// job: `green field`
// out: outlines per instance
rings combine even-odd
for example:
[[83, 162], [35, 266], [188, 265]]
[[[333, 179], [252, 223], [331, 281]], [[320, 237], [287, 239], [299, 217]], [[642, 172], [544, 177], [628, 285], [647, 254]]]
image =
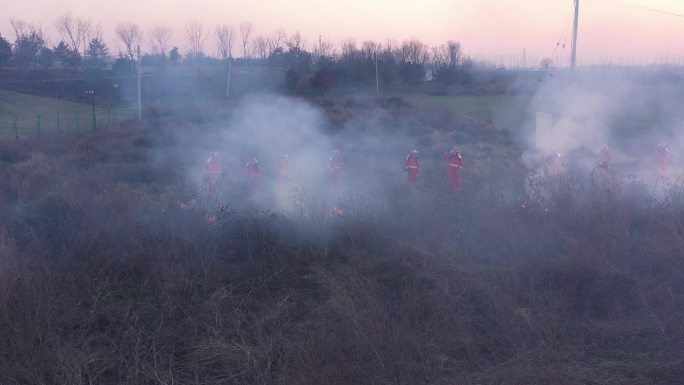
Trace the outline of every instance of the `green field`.
[[[28, 134], [38, 131], [58, 128], [76, 131], [92, 129], [92, 107], [86, 104], [4, 90], [0, 90], [0, 136]], [[504, 129], [514, 129], [525, 120], [528, 98], [519, 96], [501, 95], [477, 96], [447, 96], [413, 95], [406, 98], [419, 106], [442, 108], [451, 110], [461, 115], [493, 123], [498, 127]], [[109, 109], [97, 107], [96, 112], [96, 123], [98, 127], [105, 127], [113, 121], [121, 121], [135, 116], [135, 108]]]
[[[38, 96], [0, 89], [0, 136], [11, 135], [19, 136], [45, 130], [50, 130], [58, 128], [77, 131], [92, 129], [93, 125], [92, 105], [52, 98]], [[99, 108], [95, 108], [96, 127], [105, 127], [114, 121], [120, 121], [132, 118], [135, 114], [134, 108]]]
[[20, 119], [28, 117], [35, 117], [40, 114], [46, 116], [61, 113], [86, 113], [91, 111], [91, 106], [86, 104], [71, 102], [53, 98], [36, 96], [7, 90], [0, 90], [0, 120], [4, 121], [13, 120], [16, 116]]
[[485, 121], [494, 123], [501, 128], [510, 129], [524, 121], [527, 113], [526, 108], [530, 98], [522, 96], [502, 95], [472, 96], [473, 95], [456, 96], [445, 96], [417, 95], [408, 98], [414, 103], [418, 105], [429, 107], [445, 108], [453, 111], [461, 115]]

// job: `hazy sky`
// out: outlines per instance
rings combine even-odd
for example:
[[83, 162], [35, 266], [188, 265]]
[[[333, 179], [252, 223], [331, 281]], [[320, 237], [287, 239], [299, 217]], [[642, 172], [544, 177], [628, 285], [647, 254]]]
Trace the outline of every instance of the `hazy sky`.
[[[99, 21], [112, 53], [120, 47], [112, 31], [117, 21], [134, 21], [146, 29], [155, 23], [167, 25], [175, 29], [171, 44], [186, 49], [184, 26], [191, 20], [200, 21], [212, 30], [217, 23], [236, 25], [247, 20], [253, 24], [257, 33], [267, 34], [280, 27], [289, 32], [299, 31], [307, 42], [314, 42], [320, 36], [335, 43], [349, 36], [359, 41], [370, 39], [383, 40], [389, 38], [399, 41], [413, 36], [433, 46], [449, 40], [459, 40], [467, 54], [491, 56], [502, 55], [521, 55], [524, 49], [532, 56], [551, 56], [558, 41], [567, 41], [566, 50], [556, 49], [555, 56], [569, 53], [573, 7], [573, 0], [283, 0], [120, 0], [113, 1], [56, 0], [0, 0], [2, 11], [0, 30], [4, 36], [14, 39], [9, 22], [10, 17], [44, 25], [54, 45], [59, 39], [53, 23], [58, 15], [70, 11], [75, 15]], [[639, 56], [643, 57], [684, 56], [684, 0], [581, 0], [579, 55], [586, 60], [602, 56]], [[207, 42], [206, 52], [215, 53], [213, 36]], [[681, 16], [660, 14], [652, 10], [667, 11]]]

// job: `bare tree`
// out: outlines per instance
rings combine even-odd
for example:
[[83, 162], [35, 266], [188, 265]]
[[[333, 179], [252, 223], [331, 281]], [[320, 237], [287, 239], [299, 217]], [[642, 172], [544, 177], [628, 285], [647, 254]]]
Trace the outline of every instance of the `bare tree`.
[[304, 42], [299, 32], [296, 32], [292, 34], [286, 39], [286, 45], [290, 51], [303, 49]]
[[26, 22], [23, 21], [15, 18], [10, 18], [10, 24], [12, 27], [15, 34], [15, 40], [19, 40], [19, 38], [26, 35]]
[[219, 53], [222, 59], [225, 60], [232, 57], [232, 50], [234, 39], [234, 34], [235, 30], [232, 26], [222, 25], [217, 26], [215, 31]]
[[62, 15], [58, 16], [56, 23], [56, 28], [60, 36], [62, 41], [73, 51], [80, 52], [80, 43], [83, 37], [79, 36], [75, 20], [71, 13], [67, 13]]
[[343, 40], [342, 40], [340, 44], [342, 55], [343, 58], [347, 59], [351, 58], [356, 55], [357, 51], [356, 42], [353, 38], [347, 38]]
[[166, 52], [171, 35], [171, 31], [169, 27], [160, 25], [154, 25], [150, 31], [150, 39], [153, 47], [153, 51], [156, 52], [162, 56], [166, 57]]
[[272, 34], [267, 37], [268, 50], [270, 54], [271, 53], [277, 50], [282, 48], [282, 44], [287, 39], [287, 35], [284, 29], [280, 28], [275, 30]]
[[434, 68], [446, 68], [451, 70], [455, 69], [462, 64], [462, 53], [460, 43], [452, 41], [448, 41], [447, 44], [432, 48], [432, 62]]
[[102, 34], [100, 26], [93, 23], [90, 19], [80, 18], [81, 17], [76, 18], [70, 13], [66, 13], [58, 17], [55, 24], [56, 28], [60, 35], [62, 41], [71, 49], [76, 52], [82, 52], [84, 55], [88, 47], [89, 43], [94, 39], [102, 40]]
[[374, 59], [379, 50], [381, 45], [374, 41], [368, 40], [363, 42], [360, 51], [361, 57], [367, 60], [371, 60]]
[[400, 62], [406, 63], [419, 64], [423, 64], [428, 61], [430, 56], [427, 45], [423, 43], [416, 39], [413, 39], [403, 42], [398, 52]]
[[250, 37], [253, 31], [253, 27], [251, 23], [244, 22], [240, 24], [239, 28], [241, 36], [242, 48], [242, 54], [243, 58], [249, 58], [249, 53], [248, 48]]
[[313, 50], [314, 57], [318, 59], [326, 57], [331, 57], [335, 55], [335, 47], [333, 43], [327, 40], [322, 40], [319, 35], [318, 43], [314, 45]]
[[41, 26], [25, 22], [18, 19], [13, 18], [9, 20], [16, 36], [13, 55], [18, 64], [23, 67], [27, 67], [32, 64], [37, 65], [40, 54], [46, 43], [44, 34]]
[[258, 58], [263, 60], [267, 57], [269, 53], [268, 46], [268, 40], [266, 36], [262, 35], [257, 35], [254, 39], [253, 44], [254, 48], [254, 52]]
[[14, 18], [10, 18], [10, 23], [12, 27], [15, 34], [15, 39], [19, 41], [19, 38], [27, 36], [34, 35], [41, 38], [41, 39], [46, 40], [47, 38], [42, 29], [42, 26], [31, 23], [27, 23], [22, 20]]
[[203, 26], [198, 21], [194, 21], [189, 23], [186, 27], [186, 35], [188, 39], [190, 46], [190, 53], [196, 57], [203, 54], [204, 45], [206, 38]]
[[395, 40], [387, 39], [382, 47], [378, 44], [378, 50], [381, 55], [387, 60], [392, 60], [396, 59], [395, 55], [398, 49], [398, 44]]
[[103, 40], [102, 35], [102, 30], [100, 25], [93, 23], [90, 19], [79, 18], [77, 21], [77, 30], [81, 36], [82, 52], [85, 54], [91, 41], [94, 39], [101, 41]]
[[135, 54], [136, 46], [139, 45], [142, 39], [142, 33], [138, 25], [131, 22], [119, 22], [115, 28], [115, 31], [120, 40], [122, 41], [127, 51], [128, 55], [130, 59], [135, 59]]

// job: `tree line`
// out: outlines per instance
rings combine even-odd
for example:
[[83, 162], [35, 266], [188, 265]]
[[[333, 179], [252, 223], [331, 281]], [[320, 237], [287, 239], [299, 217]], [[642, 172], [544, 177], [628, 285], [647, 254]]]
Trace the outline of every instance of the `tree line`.
[[[57, 17], [54, 23], [59, 36], [57, 45], [50, 46], [49, 39], [42, 26], [12, 18], [10, 22], [14, 35], [14, 43], [0, 34], [0, 67], [31, 68], [63, 68], [87, 70], [97, 69], [132, 70], [139, 56], [142, 65], [164, 68], [169, 65], [190, 64], [222, 64], [230, 61], [235, 64], [278, 67], [285, 70], [286, 83], [290, 89], [309, 87], [322, 89], [342, 85], [369, 84], [381, 77], [383, 84], [393, 83], [415, 85], [430, 79], [446, 85], [468, 83], [474, 62], [465, 57], [458, 41], [449, 41], [439, 46], [430, 46], [415, 38], [400, 42], [388, 39], [384, 43], [371, 40], [359, 42], [349, 37], [336, 44], [321, 38], [309, 45], [298, 32], [288, 34], [283, 28], [264, 34], [257, 33], [251, 23], [242, 23], [237, 26], [221, 24], [212, 29], [196, 21], [188, 23], [182, 31], [188, 49], [183, 56], [178, 47], [170, 45], [174, 31], [166, 25], [154, 25], [145, 30], [133, 22], [119, 22], [114, 28], [119, 50], [115, 55], [103, 39], [100, 25], [90, 20], [67, 13]], [[207, 41], [214, 41], [215, 52], [209, 53]]]

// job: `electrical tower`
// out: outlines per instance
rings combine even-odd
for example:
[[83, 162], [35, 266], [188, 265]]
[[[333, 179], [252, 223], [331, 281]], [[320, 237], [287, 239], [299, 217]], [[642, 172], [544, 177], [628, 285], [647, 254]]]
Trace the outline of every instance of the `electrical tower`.
[[579, 6], [580, 0], [574, 0], [575, 8], [573, 26], [572, 48], [571, 51], [571, 68], [574, 69], [576, 65], [576, 61], [577, 39], [578, 26], [579, 12]]

